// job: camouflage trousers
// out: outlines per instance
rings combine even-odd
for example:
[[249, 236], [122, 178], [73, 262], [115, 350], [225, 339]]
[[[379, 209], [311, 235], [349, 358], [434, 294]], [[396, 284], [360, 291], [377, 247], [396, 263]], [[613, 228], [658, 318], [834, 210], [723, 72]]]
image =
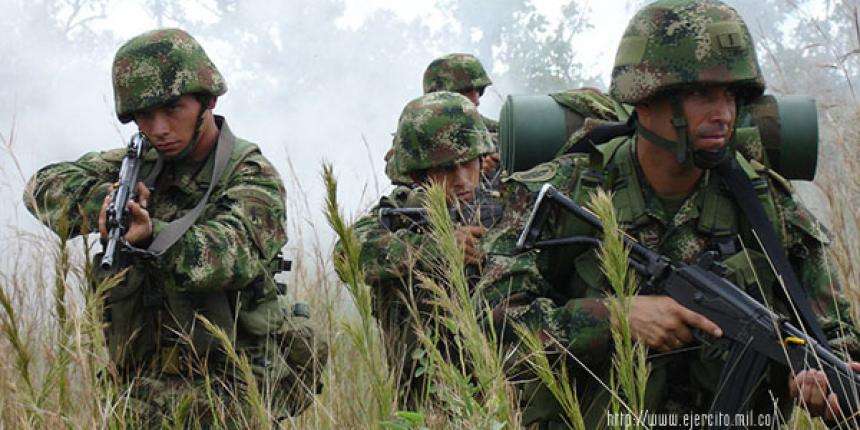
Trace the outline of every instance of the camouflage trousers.
[[118, 394], [121, 410], [117, 414], [126, 428], [215, 428], [238, 429], [263, 427], [266, 422], [270, 423], [297, 416], [312, 404], [314, 396], [320, 392], [322, 387], [321, 374], [327, 359], [328, 344], [321, 341], [306, 318], [292, 318], [279, 333], [273, 334], [263, 346], [250, 348], [241, 348], [239, 352], [250, 366], [252, 380], [249, 384], [237, 363], [209, 367], [223, 370], [204, 373], [176, 371], [188, 368], [181, 359], [174, 363], [169, 359], [158, 360], [158, 367], [124, 379]]

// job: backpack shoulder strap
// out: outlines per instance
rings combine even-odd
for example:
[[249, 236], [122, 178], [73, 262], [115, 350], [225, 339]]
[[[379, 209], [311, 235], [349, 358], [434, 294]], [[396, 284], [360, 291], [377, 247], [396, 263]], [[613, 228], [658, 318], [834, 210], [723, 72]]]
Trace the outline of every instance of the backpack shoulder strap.
[[810, 332], [815, 339], [824, 347], [828, 347], [827, 339], [822, 330], [814, 313], [809, 299], [789, 262], [788, 257], [777, 234], [769, 220], [755, 190], [747, 172], [744, 171], [734, 157], [731, 157], [717, 167], [717, 172], [736, 199], [741, 209], [761, 243], [763, 250], [772, 262], [778, 276], [782, 278], [785, 286], [785, 298], [788, 303], [792, 304], [800, 316], [802, 327]]

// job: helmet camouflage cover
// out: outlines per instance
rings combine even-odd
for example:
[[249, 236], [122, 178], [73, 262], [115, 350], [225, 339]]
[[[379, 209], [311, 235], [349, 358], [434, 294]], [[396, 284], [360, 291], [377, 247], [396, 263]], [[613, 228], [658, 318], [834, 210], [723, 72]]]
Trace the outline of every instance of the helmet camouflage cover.
[[225, 93], [227, 88], [222, 76], [196, 40], [182, 29], [159, 29], [136, 36], [119, 48], [114, 59], [112, 70], [116, 112], [120, 121], [126, 123], [130, 121], [133, 113], [160, 105], [175, 99], [184, 94], [203, 93], [218, 97]]
[[449, 92], [433, 92], [413, 100], [406, 105], [400, 117], [386, 171], [389, 175], [396, 174], [391, 180], [433, 168], [450, 166], [454, 164], [467, 162], [494, 151], [493, 144], [489, 133], [475, 105], [468, 99], [460, 94]]
[[424, 94], [439, 91], [461, 92], [473, 88], [481, 90], [492, 83], [479, 60], [474, 55], [461, 53], [453, 53], [433, 60], [427, 68], [423, 77], [423, 84]]
[[630, 21], [618, 49], [612, 73], [610, 92], [612, 96], [623, 103], [636, 104], [665, 91], [696, 85], [727, 84], [743, 91], [745, 96], [757, 96], [763, 92], [765, 85], [759, 66], [753, 41], [746, 25], [736, 10], [716, 0], [660, 0], [643, 7]]

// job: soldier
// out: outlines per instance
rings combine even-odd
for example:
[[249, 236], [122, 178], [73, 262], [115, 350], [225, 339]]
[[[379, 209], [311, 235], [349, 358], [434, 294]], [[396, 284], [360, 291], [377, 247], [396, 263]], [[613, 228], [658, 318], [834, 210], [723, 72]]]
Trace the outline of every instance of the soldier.
[[[360, 259], [368, 284], [373, 287], [375, 315], [381, 323], [388, 348], [391, 368], [401, 373], [402, 403], [412, 407], [422, 394], [423, 381], [414, 375], [421, 360], [413, 354], [419, 345], [406, 303], [414, 297], [423, 316], [429, 310], [425, 292], [417, 284], [415, 272], [432, 273], [432, 267], [428, 267], [427, 257], [434, 254], [434, 243], [424, 229], [410, 218], [398, 216], [384, 217], [383, 210], [395, 208], [421, 208], [424, 201], [424, 187], [432, 181], [444, 184], [449, 205], [453, 208], [487, 203], [479, 189], [481, 158], [493, 150], [489, 134], [474, 104], [462, 95], [443, 91], [425, 95], [409, 102], [402, 112], [386, 170], [410, 179], [409, 186], [398, 186], [366, 215], [356, 222], [355, 231], [362, 245]], [[455, 234], [465, 253], [465, 261], [472, 269], [484, 258], [477, 244], [485, 229], [481, 225], [460, 223]]]
[[[236, 351], [248, 359], [271, 416], [256, 418], [270, 420], [298, 414], [312, 402], [313, 394], [319, 390], [318, 372], [325, 359], [325, 344], [314, 343], [305, 304], [286, 305], [283, 288], [272, 280], [285, 242], [285, 190], [277, 172], [255, 144], [234, 136], [223, 117], [212, 114], [218, 98], [228, 90], [223, 78], [197, 41], [181, 29], [162, 29], [141, 34], [121, 46], [113, 61], [113, 80], [117, 117], [123, 124], [133, 121], [153, 145], [145, 156], [140, 176], [148, 179], [137, 184], [138, 200], [128, 202], [131, 220], [118, 259], [117, 272], [96, 274], [96, 285], [127, 267], [123, 280], [106, 294], [106, 339], [115, 374], [135, 406], [129, 408], [150, 427], [216, 425], [225, 417], [227, 426], [239, 427], [256, 419], [244, 408], [246, 383], [224, 353], [221, 343], [196, 320], [203, 316], [228, 335]], [[76, 161], [52, 164], [39, 170], [30, 180], [25, 193], [26, 207], [57, 234], [72, 236], [99, 231], [104, 242], [107, 234], [106, 214], [125, 149], [87, 153]], [[172, 222], [188, 212], [209, 195], [198, 219], [162, 253], [146, 250]], [[216, 147], [233, 148], [219, 181], [212, 184]]]
[[[457, 92], [467, 97], [476, 106], [480, 106], [480, 100], [487, 86], [492, 85], [491, 81], [479, 60], [472, 54], [454, 53], [443, 56], [432, 61], [428, 66], [423, 75], [423, 88], [425, 94], [440, 91]], [[493, 190], [498, 188], [499, 163], [498, 142], [498, 121], [482, 116], [484, 122], [492, 137], [495, 150], [484, 158], [482, 172], [486, 185]]]
[[[610, 93], [616, 100], [635, 106], [634, 135], [621, 136], [593, 148], [592, 154], [567, 154], [504, 180], [501, 199], [507, 205], [501, 221], [485, 236], [488, 262], [479, 287], [493, 309], [494, 327], [510, 327], [512, 322], [522, 323], [545, 339], [554, 338], [602, 379], [608, 376], [612, 348], [610, 330], [617, 316], [611, 315], [605, 303], [608, 286], [594, 251], [572, 246], [519, 253], [513, 248], [541, 185], [548, 182], [583, 205], [597, 187], [612, 191], [619, 222], [626, 233], [648, 247], [679, 262], [694, 263], [703, 252], [715, 251], [726, 267], [731, 281], [757, 296], [760, 284], [765, 301], [781, 315], [795, 315], [782, 297], [780, 285], [734, 195], [723, 185], [714, 167], [734, 158], [748, 176], [764, 186], [759, 197], [795, 271], [811, 301], [819, 322], [833, 349], [858, 354], [857, 334], [845, 317], [850, 314], [826, 254], [827, 238], [821, 226], [792, 195], [790, 183], [763, 164], [765, 160], [745, 158], [735, 151], [733, 140], [738, 107], [762, 93], [765, 86], [748, 29], [735, 10], [716, 0], [660, 0], [641, 9], [628, 24], [614, 63]], [[633, 296], [629, 318], [633, 338], [655, 351], [644, 409], [651, 413], [707, 413], [715, 398], [726, 357], [713, 347], [693, 342], [693, 328], [718, 338], [722, 330], [703, 316], [686, 309], [667, 296]], [[790, 418], [793, 400], [802, 402], [812, 414], [831, 419], [838, 405], [834, 395], [826, 395], [826, 377], [820, 371], [804, 371], [793, 377], [783, 368], [768, 364], [742, 408], [765, 414], [774, 414], [774, 398], [784, 420]], [[607, 427], [608, 392], [577, 364], [570, 365], [588, 429]], [[539, 389], [523, 396], [537, 395], [524, 411], [524, 423], [541, 423], [541, 428], [564, 428], [556, 405], [540, 404], [544, 391]], [[552, 226], [542, 239], [572, 236], [580, 225], [565, 211], [552, 211], [543, 225]], [[513, 333], [503, 333], [503, 337], [513, 342]]]

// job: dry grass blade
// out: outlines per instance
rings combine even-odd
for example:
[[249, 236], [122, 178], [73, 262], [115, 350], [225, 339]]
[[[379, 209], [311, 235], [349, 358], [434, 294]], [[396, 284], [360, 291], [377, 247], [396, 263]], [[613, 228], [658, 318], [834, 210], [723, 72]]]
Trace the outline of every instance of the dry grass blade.
[[[603, 226], [602, 238], [599, 256], [602, 271], [606, 277], [612, 292], [607, 302], [614, 321], [611, 328], [614, 350], [611, 379], [613, 388], [628, 402], [624, 409], [630, 411], [639, 426], [644, 426], [640, 419], [645, 411], [645, 393], [650, 371], [647, 359], [647, 347], [633, 340], [629, 317], [632, 298], [637, 294], [638, 288], [635, 275], [629, 267], [628, 258], [630, 250], [623, 242], [623, 233], [619, 227], [611, 195], [599, 190], [591, 198], [589, 208], [601, 219]], [[613, 412], [620, 413], [622, 409], [617, 397], [613, 395], [611, 403]]]
[[[472, 398], [464, 388], [459, 389], [458, 397], [476, 416], [464, 420], [472, 425], [495, 426], [502, 422], [512, 424], [519, 421], [512, 387], [506, 381], [502, 354], [495, 334], [483, 323], [489, 310], [482, 306], [478, 295], [474, 295], [466, 275], [464, 251], [455, 237], [455, 227], [449, 213], [444, 188], [439, 184], [434, 184], [427, 189], [426, 207], [433, 241], [437, 249], [436, 260], [432, 262], [433, 276], [421, 276], [422, 282], [433, 294], [434, 302], [439, 307], [442, 324], [451, 334], [451, 340], [466, 366], [457, 368], [442, 360], [437, 360], [442, 378], [437, 383], [437, 387], [471, 387]], [[426, 344], [427, 335], [424, 347], [432, 350], [439, 347]], [[476, 380], [475, 387], [465, 382], [472, 379]]]
[[537, 335], [521, 324], [514, 327], [526, 351], [526, 361], [541, 381], [549, 390], [561, 405], [564, 411], [566, 424], [571, 428], [578, 430], [586, 429], [578, 397], [575, 390], [571, 384], [571, 378], [567, 366], [567, 360], [557, 360], [561, 363], [556, 366], [551, 365], [545, 351], [546, 347]]
[[396, 400], [396, 390], [394, 386], [394, 379], [386, 364], [386, 355], [377, 326], [372, 314], [372, 298], [370, 288], [365, 282], [364, 273], [360, 264], [360, 246], [352, 228], [344, 220], [337, 201], [337, 184], [332, 166], [325, 164], [323, 168], [323, 179], [326, 186], [327, 196], [325, 206], [325, 215], [340, 241], [340, 252], [336, 252], [334, 265], [341, 278], [346, 280], [346, 285], [354, 301], [359, 314], [359, 327], [345, 324], [345, 329], [358, 356], [364, 365], [362, 369], [369, 374], [372, 409], [362, 421], [375, 428], [394, 415]]
[[[212, 323], [202, 315], [198, 315], [197, 320], [201, 322], [207, 331], [213, 335], [220, 343], [223, 350], [226, 354], [228, 359], [239, 369], [241, 379], [244, 385], [242, 389], [242, 397], [247, 404], [252, 412], [252, 427], [262, 429], [272, 429], [273, 418], [269, 413], [247, 356], [238, 353], [235, 348], [233, 342], [224, 329]], [[205, 387], [212, 387], [211, 382], [206, 382]], [[183, 417], [188, 416], [184, 412], [177, 415]], [[214, 402], [214, 396], [210, 396], [210, 403]]]

